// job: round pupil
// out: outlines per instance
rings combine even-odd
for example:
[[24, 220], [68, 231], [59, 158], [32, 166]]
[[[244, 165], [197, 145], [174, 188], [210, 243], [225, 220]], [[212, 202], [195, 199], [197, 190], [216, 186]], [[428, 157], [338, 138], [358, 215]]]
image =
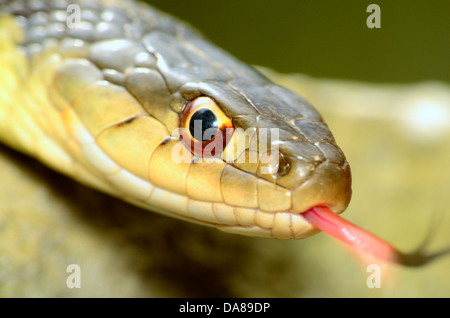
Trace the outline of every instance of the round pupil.
[[189, 129], [191, 134], [196, 140], [201, 141], [206, 141], [210, 140], [214, 137], [217, 132], [218, 128], [218, 123], [216, 117], [212, 111], [206, 108], [204, 109], [200, 109], [193, 114], [190, 121], [189, 125]]

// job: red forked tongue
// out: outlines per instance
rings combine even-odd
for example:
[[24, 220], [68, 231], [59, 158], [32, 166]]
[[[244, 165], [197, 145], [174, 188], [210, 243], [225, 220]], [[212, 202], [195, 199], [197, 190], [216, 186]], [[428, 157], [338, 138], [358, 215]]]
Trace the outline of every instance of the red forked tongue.
[[374, 235], [333, 213], [329, 208], [322, 206], [317, 206], [301, 214], [309, 223], [315, 227], [350, 246], [354, 250], [359, 253], [370, 257], [374, 257], [385, 262], [389, 262], [409, 266], [418, 266], [423, 265], [435, 258], [449, 252], [447, 251], [430, 255], [424, 255], [419, 252], [408, 254], [402, 253], [388, 243]]

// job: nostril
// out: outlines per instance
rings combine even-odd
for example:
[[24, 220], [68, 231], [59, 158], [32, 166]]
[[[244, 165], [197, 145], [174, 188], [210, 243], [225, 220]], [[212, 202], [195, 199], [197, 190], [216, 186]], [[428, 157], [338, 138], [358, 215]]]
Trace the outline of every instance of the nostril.
[[273, 181], [285, 175], [289, 172], [290, 168], [290, 164], [286, 159], [283, 154], [277, 151], [269, 151], [261, 155], [257, 171], [257, 174], [262, 177], [269, 181]]
[[276, 177], [279, 178], [280, 178], [289, 173], [291, 167], [289, 162], [281, 152], [278, 152], [278, 167]]

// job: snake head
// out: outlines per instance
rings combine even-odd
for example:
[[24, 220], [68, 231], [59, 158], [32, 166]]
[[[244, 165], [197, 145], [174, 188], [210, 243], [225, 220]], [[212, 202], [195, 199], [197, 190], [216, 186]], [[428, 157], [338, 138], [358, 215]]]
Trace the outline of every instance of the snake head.
[[[300, 214], [316, 206], [326, 206], [336, 213], [342, 213], [349, 203], [351, 195], [351, 180], [350, 169], [343, 153], [336, 144], [335, 139], [320, 115], [306, 100], [288, 89], [267, 81], [264, 85], [253, 85], [240, 83], [228, 84], [213, 82], [187, 83], [181, 89], [181, 94], [188, 100], [195, 102], [216, 105], [219, 119], [225, 114], [232, 124], [233, 134], [221, 137], [227, 142], [217, 144], [219, 149], [215, 155], [216, 160], [200, 161], [192, 165], [220, 165], [220, 175], [216, 176], [221, 191], [217, 196], [216, 210], [224, 209], [221, 205], [227, 206], [233, 214], [233, 221], [240, 224], [228, 224], [220, 226], [222, 230], [247, 234], [283, 238], [298, 238], [308, 236], [316, 231], [305, 221]], [[189, 114], [182, 113], [181, 127], [186, 127], [185, 117], [192, 118], [191, 110], [187, 108]], [[215, 177], [205, 173], [197, 178], [215, 179]], [[190, 139], [184, 144], [189, 148]], [[214, 112], [215, 108], [211, 106], [206, 106]], [[205, 199], [202, 193], [198, 199]]]

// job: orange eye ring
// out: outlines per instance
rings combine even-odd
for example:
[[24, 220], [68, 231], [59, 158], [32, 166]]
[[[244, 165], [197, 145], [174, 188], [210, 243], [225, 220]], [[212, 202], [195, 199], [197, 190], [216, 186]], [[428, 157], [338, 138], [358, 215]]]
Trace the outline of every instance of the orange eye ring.
[[202, 96], [196, 98], [187, 105], [183, 111], [180, 122], [180, 132], [183, 142], [188, 149], [197, 156], [206, 157], [216, 156], [222, 152], [232, 135], [234, 130], [231, 119], [226, 115], [212, 98], [207, 96]]

